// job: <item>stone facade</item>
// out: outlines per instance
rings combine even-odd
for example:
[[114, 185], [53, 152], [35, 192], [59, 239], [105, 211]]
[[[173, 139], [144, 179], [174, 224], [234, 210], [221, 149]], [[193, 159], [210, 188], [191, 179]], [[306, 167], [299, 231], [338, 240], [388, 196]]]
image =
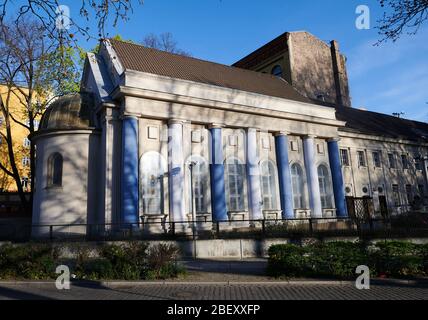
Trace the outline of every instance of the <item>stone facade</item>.
[[[173, 221], [177, 232], [188, 232], [192, 226], [189, 221], [229, 221], [233, 226], [248, 227], [250, 223], [241, 220], [347, 217], [345, 196], [359, 197], [369, 196], [374, 198], [376, 212], [380, 215], [380, 202], [385, 203], [391, 215], [407, 210], [415, 195], [426, 199], [427, 187], [427, 161], [423, 160], [415, 166], [414, 159], [428, 156], [428, 143], [380, 137], [365, 133], [352, 133], [346, 130], [346, 122], [337, 119], [335, 108], [322, 105], [271, 96], [125, 68], [120, 56], [108, 40], [103, 40], [99, 56], [88, 54], [82, 81], [82, 90], [91, 92], [94, 98], [91, 111], [96, 120], [95, 128], [41, 131], [33, 138], [37, 145], [37, 181], [33, 220], [35, 224], [74, 224], [78, 222], [104, 225], [108, 228], [123, 225], [137, 226], [142, 221], [146, 232], [162, 232], [166, 226], [161, 223]], [[58, 188], [45, 188], [49, 178], [47, 172], [49, 156], [56, 151], [63, 156], [62, 183]], [[334, 74], [330, 69], [325, 75], [324, 89], [335, 93]], [[331, 59], [326, 52], [330, 50], [328, 46], [316, 57], [322, 61], [320, 68], [324, 68]], [[396, 167], [391, 169], [388, 154], [394, 153], [396, 161]], [[401, 155], [409, 156], [406, 168], [400, 167]], [[313, 70], [304, 77], [316, 82]], [[297, 36], [312, 37], [299, 32]], [[300, 88], [309, 88], [303, 82]], [[303, 60], [296, 64], [303, 66]]]
[[351, 107], [351, 101], [348, 80], [346, 69], [346, 57], [339, 52], [339, 46], [337, 42], [333, 41], [329, 44], [326, 43], [307, 32], [288, 32], [248, 56], [234, 64], [234, 66], [265, 73], [271, 74], [276, 66], [280, 66], [282, 70], [282, 77], [298, 91], [307, 97], [314, 100]]

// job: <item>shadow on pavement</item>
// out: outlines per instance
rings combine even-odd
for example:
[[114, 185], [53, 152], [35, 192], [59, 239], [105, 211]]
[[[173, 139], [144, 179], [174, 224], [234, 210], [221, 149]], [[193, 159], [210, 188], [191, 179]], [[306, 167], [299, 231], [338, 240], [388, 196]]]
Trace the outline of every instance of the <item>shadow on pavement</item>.
[[9, 298], [7, 299], [28, 300], [54, 300], [54, 299], [42, 295], [36, 294], [31, 293], [20, 290], [9, 288], [4, 287], [0, 286], [0, 297]]
[[223, 261], [215, 260], [202, 259], [198, 260], [189, 260], [181, 261], [181, 264], [186, 267], [187, 271], [192, 272], [220, 273], [235, 275], [252, 276], [266, 276], [267, 260], [253, 260], [231, 261]]

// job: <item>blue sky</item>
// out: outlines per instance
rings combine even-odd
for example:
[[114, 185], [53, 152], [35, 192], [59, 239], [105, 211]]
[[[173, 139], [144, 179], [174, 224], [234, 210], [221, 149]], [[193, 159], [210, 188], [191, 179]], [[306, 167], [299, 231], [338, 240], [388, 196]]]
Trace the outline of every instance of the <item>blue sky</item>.
[[[120, 22], [117, 28], [107, 28], [110, 35], [120, 34], [125, 38], [140, 42], [147, 33], [171, 32], [179, 44], [180, 48], [191, 53], [194, 57], [226, 64], [231, 64], [282, 33], [286, 31], [306, 30], [326, 41], [334, 39], [339, 41], [341, 50], [348, 58], [348, 70], [353, 106], [384, 113], [404, 112], [406, 118], [428, 122], [428, 22], [415, 37], [405, 36], [396, 43], [387, 43], [377, 47], [373, 46], [379, 37], [375, 28], [376, 22], [382, 11], [376, 0], [359, 1], [349, 0], [302, 0], [298, 1], [286, 0], [267, 0], [263, 1], [235, 0], [145, 0], [143, 6], [135, 5], [134, 12], [126, 23]], [[355, 27], [356, 7], [362, 4], [367, 5], [371, 10], [371, 30], [359, 30]], [[78, 14], [80, 1], [62, 1], [70, 6], [72, 18], [79, 21]], [[93, 47], [94, 41], [87, 43], [82, 39], [81, 46], [88, 48]], [[96, 35], [95, 25], [92, 18], [89, 25]]]

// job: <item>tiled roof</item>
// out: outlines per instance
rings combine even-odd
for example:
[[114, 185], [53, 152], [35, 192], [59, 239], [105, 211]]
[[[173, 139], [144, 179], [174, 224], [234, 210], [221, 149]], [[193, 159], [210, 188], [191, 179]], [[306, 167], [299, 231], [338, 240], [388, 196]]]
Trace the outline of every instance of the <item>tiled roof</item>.
[[404, 119], [380, 113], [345, 107], [336, 107], [336, 116], [338, 120], [346, 121], [346, 127], [339, 130], [358, 133], [368, 134], [397, 139], [407, 139], [407, 140], [424, 142], [428, 143], [428, 123], [421, 122]]
[[132, 70], [164, 76], [207, 84], [265, 95], [303, 102], [311, 103], [310, 100], [299, 93], [290, 85], [284, 80], [274, 76], [215, 63], [184, 56], [174, 54], [134, 44], [113, 39], [109, 39], [120, 61], [125, 69]]

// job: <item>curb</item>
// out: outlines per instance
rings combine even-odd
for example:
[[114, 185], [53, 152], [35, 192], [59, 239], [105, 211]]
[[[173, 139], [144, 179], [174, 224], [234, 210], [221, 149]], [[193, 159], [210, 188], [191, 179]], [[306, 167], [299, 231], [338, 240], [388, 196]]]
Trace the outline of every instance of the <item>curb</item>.
[[[178, 280], [174, 281], [169, 280], [159, 281], [80, 281], [72, 280], [70, 284], [74, 286], [84, 285], [89, 286], [101, 286], [109, 288], [136, 286], [165, 285], [226, 285], [230, 286], [243, 285], [334, 285], [338, 286], [353, 285], [356, 283], [351, 280], [346, 280], [342, 281], [338, 280], [304, 280], [258, 281], [188, 281], [182, 281]], [[390, 285], [394, 284], [399, 285], [419, 285], [428, 286], [428, 279], [411, 280], [393, 279], [372, 279], [370, 284], [377, 285]], [[36, 281], [19, 281], [13, 280], [11, 281], [0, 281], [0, 285], [31, 285], [35, 286], [42, 285], [55, 285], [55, 280]]]

